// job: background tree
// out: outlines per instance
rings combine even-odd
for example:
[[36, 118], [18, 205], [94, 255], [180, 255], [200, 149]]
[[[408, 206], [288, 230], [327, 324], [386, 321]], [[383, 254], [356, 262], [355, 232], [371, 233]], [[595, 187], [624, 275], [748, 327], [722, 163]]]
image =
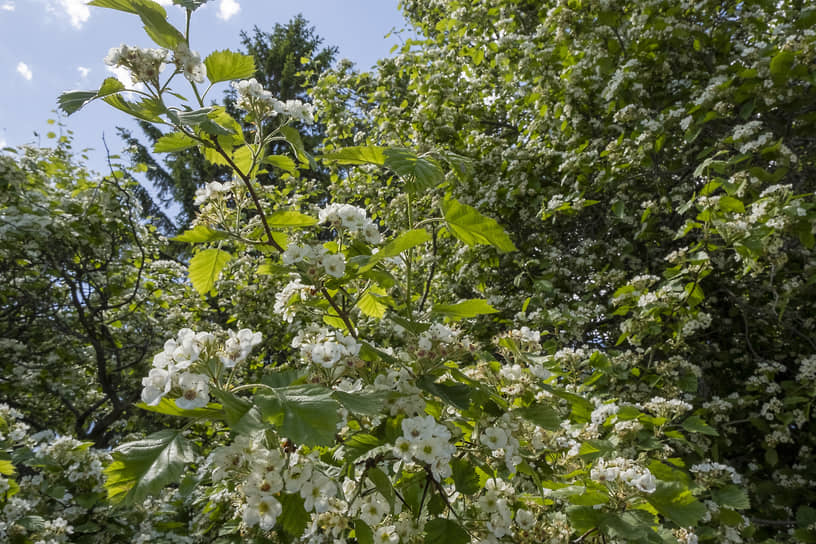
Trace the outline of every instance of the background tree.
[[38, 430], [50, 429], [104, 445], [117, 433], [127, 432], [126, 421], [140, 392], [140, 374], [160, 342], [159, 331], [163, 320], [184, 322], [198, 313], [186, 287], [176, 280], [180, 264], [164, 258], [166, 242], [161, 242], [153, 228], [146, 226], [126, 174], [120, 170], [99, 180], [70, 154], [70, 137], [52, 149], [20, 148], [16, 156], [1, 156], [0, 253], [0, 337], [5, 346], [0, 359], [4, 374], [0, 382], [0, 401], [18, 409], [30, 426]]

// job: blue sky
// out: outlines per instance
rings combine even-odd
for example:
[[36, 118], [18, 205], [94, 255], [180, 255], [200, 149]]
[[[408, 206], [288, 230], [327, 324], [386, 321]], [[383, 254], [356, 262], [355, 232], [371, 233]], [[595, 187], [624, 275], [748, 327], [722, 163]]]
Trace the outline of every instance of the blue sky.
[[[48, 145], [47, 132], [57, 130], [46, 121], [55, 117], [56, 99], [61, 92], [74, 89], [95, 90], [103, 79], [112, 75], [103, 61], [109, 49], [123, 43], [145, 47], [155, 47], [143, 31], [136, 16], [107, 9], [85, 6], [86, 0], [0, 0], [0, 147], [34, 143]], [[191, 35], [191, 47], [203, 56], [216, 49], [239, 50], [239, 33], [256, 25], [263, 30], [271, 29], [275, 23], [285, 23], [300, 12], [314, 26], [326, 45], [339, 46], [339, 58], [349, 58], [361, 68], [369, 68], [380, 58], [387, 57], [392, 46], [400, 41], [398, 36], [384, 37], [392, 28], [402, 28], [404, 24], [395, 0], [212, 0], [194, 13]], [[112, 152], [121, 151], [121, 143], [116, 135], [115, 126], [133, 127], [125, 115], [100, 102], [91, 104], [63, 121], [75, 132], [74, 149], [95, 148], [88, 153], [90, 167], [100, 172], [104, 168], [103, 132]], [[159, 0], [165, 5], [171, 20], [177, 27], [183, 28], [184, 13], [169, 0]]]

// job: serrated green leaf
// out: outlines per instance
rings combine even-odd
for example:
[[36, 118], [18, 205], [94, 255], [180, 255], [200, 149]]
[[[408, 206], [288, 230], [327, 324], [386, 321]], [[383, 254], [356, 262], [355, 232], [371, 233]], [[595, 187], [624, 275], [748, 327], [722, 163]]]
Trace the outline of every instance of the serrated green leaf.
[[454, 199], [447, 199], [442, 204], [442, 209], [447, 226], [452, 235], [471, 246], [479, 244], [491, 245], [504, 252], [515, 251], [516, 247], [504, 230], [495, 220], [482, 215], [475, 208], [461, 203]]
[[688, 431], [713, 436], [719, 436], [719, 433], [712, 427], [707, 424], [703, 419], [696, 415], [692, 415], [684, 420], [681, 424], [682, 428]]
[[115, 77], [109, 77], [104, 80], [100, 88], [97, 92], [97, 98], [99, 98], [113, 94], [125, 90], [125, 86]]
[[287, 156], [281, 155], [271, 155], [266, 157], [263, 161], [264, 164], [268, 164], [277, 168], [278, 168], [291, 175], [297, 175], [297, 166], [293, 159]]
[[707, 511], [706, 507], [695, 498], [687, 487], [679, 482], [662, 482], [658, 480], [655, 492], [646, 496], [646, 500], [660, 513], [669, 518], [680, 526], [684, 527], [695, 526]]
[[138, 15], [142, 21], [146, 32], [156, 44], [162, 47], [173, 49], [184, 39], [182, 33], [168, 22], [166, 12], [162, 6], [150, 0], [92, 0], [88, 5], [113, 9]]
[[192, 138], [180, 132], [171, 132], [173, 133], [166, 134], [159, 138], [154, 144], [153, 151], [157, 153], [172, 152], [181, 151], [195, 146], [199, 144]]
[[372, 415], [377, 415], [381, 414], [391, 393], [387, 391], [365, 392], [348, 393], [341, 391], [334, 391], [331, 396], [338, 401], [348, 410], [354, 414]]
[[189, 277], [195, 290], [201, 295], [205, 295], [214, 290], [214, 286], [222, 271], [225, 266], [232, 258], [231, 254], [223, 250], [212, 248], [199, 252], [191, 259], [189, 267]]
[[383, 318], [389, 306], [382, 302], [380, 298], [370, 290], [369, 290], [359, 299], [355, 306], [365, 315], [369, 317], [379, 318]]
[[301, 385], [276, 389], [273, 394], [262, 393], [256, 396], [256, 403], [265, 421], [277, 426], [280, 434], [292, 440], [297, 444], [304, 444], [310, 446], [329, 446], [335, 443], [336, 425], [339, 420], [337, 412], [340, 404], [331, 396], [333, 391], [317, 385]]
[[105, 486], [108, 492], [108, 499], [115, 504], [134, 504], [144, 501], [148, 496], [155, 495], [168, 484], [178, 481], [186, 465], [194, 460], [195, 456], [191, 446], [179, 431], [165, 430], [153, 434], [142, 440], [124, 444], [112, 452], [113, 462], [105, 469], [106, 479]]
[[98, 92], [92, 91], [68, 91], [61, 94], [58, 99], [58, 107], [69, 116], [80, 109], [89, 102], [96, 98]]
[[201, 243], [226, 239], [230, 236], [225, 232], [215, 230], [205, 225], [196, 225], [196, 226], [171, 239], [173, 241], [192, 243]]
[[250, 78], [255, 75], [256, 69], [253, 56], [234, 52], [227, 50], [215, 51], [206, 57], [204, 61], [207, 71], [207, 76], [211, 83], [215, 83], [225, 81]]
[[739, 487], [735, 485], [728, 485], [720, 489], [712, 490], [712, 497], [718, 505], [731, 508], [738, 510], [750, 508], [750, 500], [747, 492], [743, 487]]
[[302, 535], [305, 530], [310, 519], [310, 515], [306, 510], [304, 506], [304, 499], [298, 494], [283, 494], [280, 499], [282, 510], [279, 520], [280, 524], [286, 533], [295, 537]]
[[437, 162], [431, 158], [418, 156], [409, 149], [401, 148], [387, 148], [384, 152], [385, 158], [384, 165], [399, 175], [405, 183], [407, 191], [412, 193], [429, 189], [444, 181], [444, 172]]
[[531, 406], [517, 409], [513, 411], [523, 418], [547, 430], [555, 430], [559, 429], [563, 419], [556, 409], [551, 406], [544, 404], [536, 404]]
[[345, 459], [350, 462], [365, 454], [369, 451], [382, 445], [383, 443], [380, 439], [373, 435], [365, 433], [358, 433], [347, 439], [343, 444], [346, 454]]
[[103, 97], [104, 101], [115, 108], [137, 118], [153, 123], [157, 123], [162, 121], [161, 116], [165, 111], [164, 106], [159, 102], [154, 99], [143, 99], [137, 102], [132, 102], [123, 98], [121, 94], [113, 94]]
[[427, 522], [425, 526], [425, 544], [468, 544], [470, 541], [470, 536], [462, 527], [452, 520], [441, 518], [436, 518]]
[[398, 256], [405, 251], [429, 241], [431, 238], [430, 234], [424, 229], [414, 229], [401, 233], [398, 237], [384, 245], [377, 254], [371, 256], [367, 263], [360, 268], [359, 272], [364, 273], [372, 269], [378, 263], [384, 259]]
[[383, 165], [385, 162], [385, 148], [373, 146], [356, 146], [354, 147], [348, 147], [327, 153], [319, 157], [321, 160], [335, 163], [343, 165], [351, 165], [368, 164]]
[[432, 307], [432, 314], [442, 315], [452, 320], [456, 320], [475, 317], [481, 315], [496, 313], [499, 311], [489, 305], [485, 299], [471, 299], [454, 304], [437, 304]]
[[203, 408], [188, 410], [182, 409], [177, 406], [174, 400], [166, 398], [162, 398], [158, 405], [153, 406], [140, 402], [135, 405], [142, 410], [179, 417], [196, 418], [220, 419], [224, 416], [220, 405], [212, 403]]
[[281, 211], [277, 211], [267, 216], [267, 222], [269, 226], [274, 228], [291, 227], [308, 227], [317, 224], [318, 220], [311, 216], [292, 210], [285, 210]]
[[443, 382], [435, 383], [433, 375], [423, 375], [416, 382], [416, 386], [428, 392], [433, 394], [446, 402], [464, 410], [470, 406], [470, 398], [472, 390], [469, 386], [461, 383], [451, 382]]
[[456, 489], [461, 494], [470, 495], [478, 492], [481, 488], [478, 475], [473, 465], [465, 459], [459, 458], [453, 458], [451, 461], [452, 475]]

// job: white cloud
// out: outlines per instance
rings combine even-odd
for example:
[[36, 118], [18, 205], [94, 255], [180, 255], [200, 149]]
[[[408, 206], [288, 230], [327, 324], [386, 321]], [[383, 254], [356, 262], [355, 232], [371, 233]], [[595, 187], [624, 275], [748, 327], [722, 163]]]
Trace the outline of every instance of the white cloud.
[[85, 0], [57, 0], [57, 3], [62, 12], [70, 18], [71, 25], [76, 29], [80, 29], [85, 22], [90, 18], [90, 10]]
[[220, 0], [217, 16], [222, 20], [227, 21], [235, 15], [240, 11], [240, 6], [237, 0]]
[[33, 75], [32, 70], [22, 61], [17, 64], [17, 71], [22, 77], [28, 81], [32, 79]]
[[87, 78], [88, 75], [91, 70], [92, 69], [82, 66], [78, 66], [77, 69], [79, 73], [81, 78], [83, 79]]
[[1, 4], [0, 5], [0, 11], [6, 11], [11, 12], [15, 10], [15, 6], [14, 2], [10, 1], [6, 1]]

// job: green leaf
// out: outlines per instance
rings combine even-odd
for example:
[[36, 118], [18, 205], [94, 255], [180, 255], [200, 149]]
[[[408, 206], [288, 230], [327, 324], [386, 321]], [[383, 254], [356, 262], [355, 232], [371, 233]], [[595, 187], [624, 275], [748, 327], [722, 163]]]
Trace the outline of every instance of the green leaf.
[[782, 50], [771, 59], [769, 67], [773, 80], [778, 83], [784, 82], [790, 71], [794, 63], [795, 56], [793, 52], [788, 50]]
[[343, 165], [351, 165], [368, 164], [383, 165], [385, 162], [385, 148], [373, 146], [359, 146], [355, 147], [347, 147], [320, 156], [321, 160], [332, 162]]
[[481, 214], [473, 207], [463, 204], [454, 199], [447, 199], [442, 204], [442, 209], [448, 229], [454, 236], [470, 246], [479, 244], [492, 245], [501, 251], [506, 252], [515, 251], [516, 247], [504, 230], [496, 221]]
[[472, 390], [470, 387], [464, 384], [452, 382], [445, 382], [435, 383], [433, 375], [423, 375], [416, 382], [416, 386], [440, 398], [446, 402], [464, 410], [468, 409], [470, 405], [470, 397]]
[[359, 272], [364, 273], [371, 269], [378, 263], [384, 259], [398, 256], [403, 252], [429, 241], [431, 238], [430, 234], [424, 229], [414, 229], [402, 233], [396, 238], [383, 246], [377, 254], [371, 256], [367, 263], [360, 268]]
[[297, 167], [293, 159], [287, 156], [281, 155], [271, 155], [266, 157], [263, 161], [264, 164], [268, 164], [280, 169], [291, 175], [297, 175]]
[[384, 153], [385, 157], [384, 165], [399, 175], [405, 182], [407, 191], [412, 193], [429, 189], [444, 181], [444, 172], [438, 163], [430, 158], [418, 156], [410, 150], [403, 148], [387, 148]]
[[559, 429], [563, 419], [556, 409], [551, 406], [544, 404], [535, 404], [528, 407], [520, 408], [513, 412], [544, 429], [555, 431]]
[[379, 493], [388, 501], [389, 505], [393, 508], [395, 501], [395, 494], [393, 486], [387, 475], [380, 469], [376, 467], [372, 467], [367, 470], [366, 474], [367, 476], [375, 486]]
[[479, 477], [473, 465], [465, 459], [457, 458], [453, 458], [451, 461], [452, 475], [456, 489], [460, 493], [467, 495], [477, 493], [480, 489]]
[[166, 134], [159, 138], [154, 144], [153, 151], [157, 153], [174, 152], [194, 147], [199, 144], [194, 139], [180, 132], [171, 132], [173, 133]]
[[291, 227], [308, 227], [317, 224], [317, 219], [311, 216], [296, 211], [288, 210], [283, 211], [277, 211], [267, 216], [267, 222], [269, 226], [274, 228]]
[[373, 435], [365, 433], [358, 433], [347, 439], [343, 444], [346, 454], [345, 459], [350, 462], [365, 454], [369, 451], [382, 445], [382, 441], [380, 439]]
[[215, 110], [211, 107], [206, 107], [195, 110], [181, 111], [175, 114], [176, 118], [180, 124], [195, 126], [207, 121], [210, 119], [209, 115]]
[[123, 98], [121, 94], [111, 94], [103, 98], [104, 101], [115, 108], [137, 118], [153, 123], [163, 122], [160, 115], [165, 113], [164, 105], [154, 99], [143, 99], [137, 102], [132, 102]]
[[238, 397], [231, 393], [214, 388], [209, 392], [221, 403], [223, 412], [222, 415], [226, 421], [230, 426], [234, 426], [248, 413], [251, 408], [251, 403], [244, 399]]
[[712, 490], [712, 496], [714, 500], [718, 505], [739, 510], [750, 508], [750, 500], [747, 492], [743, 487], [739, 487], [735, 485], [728, 485], [720, 489]]
[[13, 476], [16, 471], [14, 466], [11, 461], [2, 459], [0, 462], [0, 474], [7, 476]]
[[280, 128], [280, 133], [290, 145], [300, 161], [304, 164], [309, 166], [311, 169], [316, 170], [317, 166], [313, 158], [306, 150], [299, 133], [296, 129], [290, 126], [284, 126]]
[[374, 537], [372, 529], [363, 521], [357, 518], [354, 522], [354, 526], [355, 530], [356, 540], [358, 544], [374, 544]]
[[338, 401], [348, 410], [354, 414], [372, 415], [373, 416], [381, 414], [390, 394], [388, 391], [380, 391], [367, 393], [363, 392], [349, 393], [341, 391], [334, 391], [331, 396]]
[[703, 419], [698, 416], [692, 415], [684, 420], [681, 424], [682, 428], [688, 431], [713, 436], [719, 436], [719, 433], [713, 428], [706, 423]]
[[432, 313], [445, 316], [453, 320], [457, 320], [465, 318], [470, 318], [487, 314], [497, 313], [498, 311], [490, 305], [483, 299], [470, 299], [468, 300], [454, 304], [437, 304], [432, 307]]
[[304, 499], [298, 494], [283, 494], [280, 499], [282, 510], [279, 521], [285, 532], [295, 537], [298, 537], [303, 534], [311, 517], [304, 507]]
[[117, 79], [113, 77], [109, 77], [104, 80], [100, 88], [97, 92], [85, 91], [70, 91], [62, 94], [58, 100], [59, 106], [63, 111], [69, 115], [77, 111], [90, 101], [117, 93], [125, 89], [125, 86]]
[[646, 497], [647, 501], [660, 513], [669, 518], [682, 527], [695, 526], [707, 511], [706, 507], [695, 498], [687, 487], [679, 482], [662, 482], [658, 480], [656, 491]]
[[289, 438], [297, 444], [304, 444], [308, 446], [326, 446], [333, 445], [335, 441], [336, 427], [339, 418], [337, 411], [339, 404], [332, 396], [332, 391], [324, 387], [313, 385], [302, 385], [276, 389], [274, 394], [259, 394], [256, 398], [256, 403], [264, 419], [277, 426], [281, 435]]
[[441, 518], [436, 518], [427, 522], [425, 526], [426, 535], [425, 540], [425, 544], [468, 544], [470, 541], [470, 537], [466, 531], [459, 525], [452, 520]]
[[372, 293], [372, 289], [368, 289], [357, 302], [356, 305], [364, 315], [380, 319], [384, 317], [389, 306], [382, 302], [380, 298], [377, 294]]
[[153, 406], [140, 402], [135, 405], [142, 410], [179, 417], [196, 418], [220, 419], [224, 416], [220, 405], [212, 403], [203, 408], [188, 410], [182, 409], [177, 406], [174, 399], [162, 398], [158, 405]]
[[214, 290], [214, 286], [224, 267], [232, 258], [231, 254], [223, 250], [212, 248], [199, 252], [191, 259], [189, 269], [189, 276], [194, 288], [199, 294], [204, 295]]
[[256, 68], [253, 56], [234, 52], [227, 50], [215, 51], [206, 57], [204, 61], [207, 71], [207, 76], [211, 83], [233, 80], [250, 78], [254, 76], [256, 72]]
[[157, 3], [150, 0], [92, 0], [88, 5], [113, 9], [139, 15], [146, 32], [157, 45], [171, 49], [175, 48], [184, 38], [180, 31], [171, 25], [167, 20], [167, 14], [163, 7]]
[[93, 91], [68, 91], [61, 94], [58, 99], [58, 107], [69, 116], [97, 97], [97, 92]]
[[153, 434], [142, 440], [124, 444], [112, 452], [113, 461], [104, 471], [107, 477], [105, 485], [109, 498], [114, 504], [138, 504], [151, 495], [155, 495], [168, 484], [178, 481], [187, 463], [194, 461], [195, 457], [191, 445], [182, 435], [180, 431], [164, 430]]
[[721, 210], [726, 211], [741, 213], [745, 213], [745, 208], [743, 203], [739, 199], [726, 195], [724, 195], [719, 197], [718, 205]]
[[193, 243], [200, 243], [221, 240], [225, 239], [229, 237], [228, 233], [212, 229], [205, 225], [196, 225], [196, 226], [171, 239], [173, 241]]

